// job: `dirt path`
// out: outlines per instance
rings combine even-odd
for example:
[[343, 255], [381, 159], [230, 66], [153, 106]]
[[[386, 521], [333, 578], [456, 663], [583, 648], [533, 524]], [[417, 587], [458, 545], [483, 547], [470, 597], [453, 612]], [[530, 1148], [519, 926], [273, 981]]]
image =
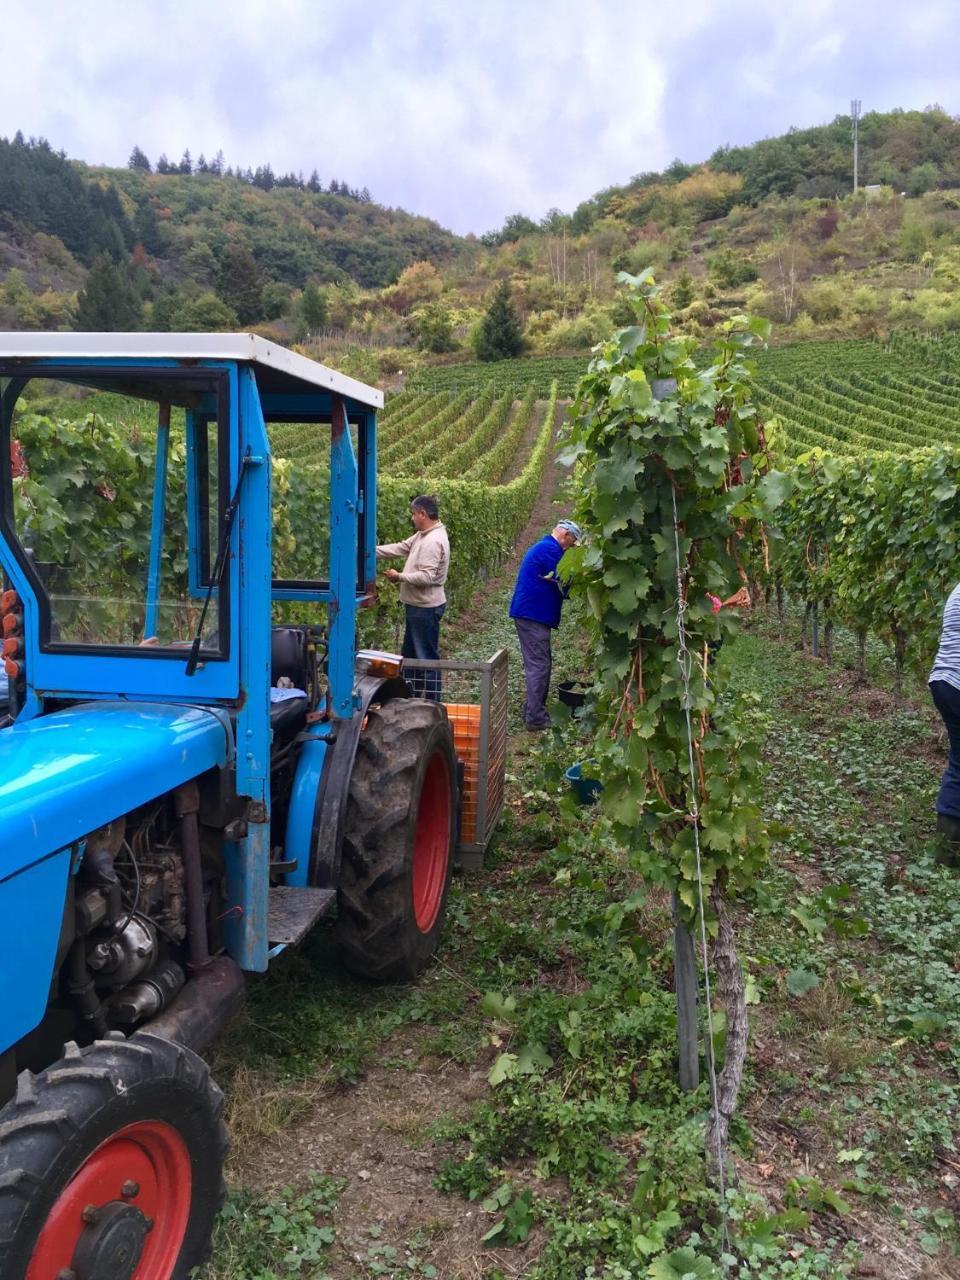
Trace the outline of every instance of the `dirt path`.
[[[502, 484], [510, 483], [522, 470], [529, 456], [538, 435], [543, 422], [543, 415], [547, 401], [537, 400], [531, 418], [523, 437], [518, 444], [515, 454], [507, 463], [497, 483]], [[516, 409], [519, 411], [519, 401]]]
[[267, 1194], [302, 1182], [308, 1171], [327, 1173], [346, 1181], [333, 1221], [338, 1240], [327, 1273], [337, 1280], [355, 1280], [370, 1273], [385, 1250], [398, 1250], [397, 1272], [406, 1272], [405, 1252], [435, 1268], [438, 1279], [480, 1275], [479, 1260], [486, 1266], [491, 1257], [480, 1241], [490, 1224], [488, 1216], [435, 1190], [433, 1183], [445, 1154], [443, 1144], [427, 1137], [430, 1127], [444, 1116], [461, 1116], [488, 1088], [485, 1071], [423, 1055], [417, 1028], [407, 1028], [382, 1047], [381, 1063], [370, 1068], [357, 1085], [328, 1093], [292, 1131], [284, 1132], [253, 1157], [242, 1172], [245, 1184]]
[[[550, 531], [557, 521], [567, 515], [570, 504], [560, 496], [563, 483], [569, 476], [569, 469], [560, 465], [556, 460], [555, 447], [546, 466], [540, 490], [529, 519], [518, 539], [513, 552], [499, 567], [495, 576], [489, 579], [474, 595], [469, 605], [452, 621], [457, 633], [463, 637], [481, 628], [488, 618], [491, 599], [499, 594], [505, 585], [513, 581], [523, 555], [532, 543]], [[566, 409], [566, 402], [557, 404], [555, 427], [559, 427]], [[543, 422], [534, 414], [536, 431]]]
[[[474, 1102], [489, 1093], [487, 1074], [494, 1049], [483, 1050], [470, 1062], [438, 1057], [427, 1042], [427, 1029], [414, 1023], [403, 1027], [384, 1042], [356, 1085], [325, 1087], [321, 1080], [297, 1115], [272, 1136], [244, 1144], [232, 1162], [231, 1181], [267, 1201], [285, 1187], [302, 1187], [313, 1173], [344, 1180], [331, 1223], [337, 1235], [323, 1274], [335, 1280], [362, 1280], [369, 1276], [418, 1276], [449, 1280], [500, 1274], [506, 1280], [525, 1271], [538, 1253], [542, 1237], [535, 1231], [526, 1245], [501, 1251], [482, 1244], [493, 1219], [478, 1206], [438, 1191], [433, 1183], [449, 1153], [442, 1142], [430, 1136], [431, 1127], [444, 1117], [463, 1118]], [[504, 597], [524, 550], [553, 525], [566, 508], [555, 498], [567, 472], [550, 457], [533, 511], [512, 555], [451, 623], [450, 648], [484, 657], [506, 615]], [[525, 756], [531, 745], [522, 734], [508, 745], [508, 773], [517, 752]], [[440, 957], [438, 978], [456, 977]], [[461, 991], [464, 1005], [475, 1004], [479, 993]], [[496, 883], [496, 871], [483, 873], [488, 883]], [[513, 681], [519, 680], [519, 667], [514, 662]], [[258, 1107], [255, 1089], [248, 1106]]]

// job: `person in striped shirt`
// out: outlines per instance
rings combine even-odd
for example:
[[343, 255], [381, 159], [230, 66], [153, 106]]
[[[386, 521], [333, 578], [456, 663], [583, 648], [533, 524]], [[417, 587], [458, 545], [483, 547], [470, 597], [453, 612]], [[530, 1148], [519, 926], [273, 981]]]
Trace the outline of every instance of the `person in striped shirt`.
[[938, 830], [955, 849], [956, 855], [960, 859], [960, 583], [951, 592], [946, 603], [939, 649], [929, 679], [929, 686], [934, 704], [944, 720], [949, 742], [948, 764], [942, 778], [936, 804]]

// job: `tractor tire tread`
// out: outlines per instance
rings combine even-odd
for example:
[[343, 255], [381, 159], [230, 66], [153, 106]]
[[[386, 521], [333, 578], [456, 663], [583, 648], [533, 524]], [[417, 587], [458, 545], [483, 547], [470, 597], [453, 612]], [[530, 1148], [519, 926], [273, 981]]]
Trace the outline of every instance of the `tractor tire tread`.
[[221, 1170], [229, 1141], [222, 1121], [223, 1096], [201, 1058], [183, 1046], [143, 1031], [126, 1040], [98, 1040], [86, 1047], [66, 1046], [67, 1055], [37, 1074], [21, 1072], [15, 1096], [0, 1110], [0, 1255], [10, 1260], [3, 1280], [20, 1280], [30, 1262], [21, 1230], [39, 1188], [48, 1188], [64, 1177], [64, 1152], [71, 1142], [82, 1142], [85, 1130], [107, 1115], [120, 1096], [128, 1098], [164, 1079], [168, 1090], [177, 1086], [202, 1113], [210, 1130], [211, 1152], [219, 1170], [217, 1192], [203, 1216], [203, 1230], [186, 1241], [174, 1280], [182, 1280], [209, 1255], [211, 1225], [226, 1193]]
[[412, 801], [426, 756], [441, 750], [447, 754], [452, 784], [457, 769], [452, 734], [444, 709], [437, 703], [413, 699], [398, 699], [371, 708], [360, 742], [348, 794], [338, 891], [337, 943], [341, 958], [349, 969], [374, 979], [413, 979], [434, 951], [444, 911], [446, 887], [435, 927], [426, 935], [419, 935], [412, 921], [411, 893]]

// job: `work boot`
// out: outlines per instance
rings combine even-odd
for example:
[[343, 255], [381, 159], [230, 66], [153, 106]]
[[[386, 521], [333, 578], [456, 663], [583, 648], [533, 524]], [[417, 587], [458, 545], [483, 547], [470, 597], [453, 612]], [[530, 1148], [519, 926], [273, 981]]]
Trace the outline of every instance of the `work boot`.
[[938, 849], [936, 859], [939, 863], [951, 866], [960, 866], [960, 818], [944, 814], [937, 814]]

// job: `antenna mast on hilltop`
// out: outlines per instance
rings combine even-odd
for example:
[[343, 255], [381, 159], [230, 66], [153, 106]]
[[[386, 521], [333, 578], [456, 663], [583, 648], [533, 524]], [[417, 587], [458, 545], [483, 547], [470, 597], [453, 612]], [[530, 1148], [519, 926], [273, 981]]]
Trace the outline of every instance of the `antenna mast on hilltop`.
[[859, 123], [861, 111], [861, 100], [851, 100], [851, 107], [853, 150], [853, 190], [855, 194], [858, 189], [858, 145]]

